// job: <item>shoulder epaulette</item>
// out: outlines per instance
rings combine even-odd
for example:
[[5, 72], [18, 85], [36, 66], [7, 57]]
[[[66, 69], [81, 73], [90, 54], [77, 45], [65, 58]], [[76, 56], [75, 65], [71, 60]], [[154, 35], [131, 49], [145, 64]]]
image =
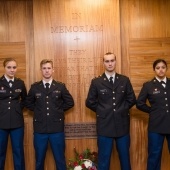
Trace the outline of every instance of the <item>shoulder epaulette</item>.
[[143, 81], [143, 85], [147, 83], [155, 82], [154, 83], [156, 82], [153, 80], [149, 80], [144, 82]]
[[99, 76], [93, 78], [93, 80], [101, 77], [103, 75], [99, 75]]
[[63, 82], [57, 81], [56, 82], [60, 84], [65, 84]]
[[38, 82], [34, 82], [33, 85], [36, 84], [37, 84], [41, 81], [36, 81]]
[[18, 77], [15, 77], [16, 80], [22, 80]]

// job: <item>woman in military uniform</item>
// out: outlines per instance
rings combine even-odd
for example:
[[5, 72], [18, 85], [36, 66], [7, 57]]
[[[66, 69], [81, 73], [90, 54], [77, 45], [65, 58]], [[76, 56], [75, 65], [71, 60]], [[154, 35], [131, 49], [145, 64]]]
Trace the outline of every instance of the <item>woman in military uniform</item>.
[[[148, 153], [147, 170], [160, 170], [161, 166], [161, 157], [164, 139], [166, 138], [168, 143], [169, 148], [170, 150], [170, 79], [166, 77], [167, 68], [167, 64], [165, 60], [161, 59], [159, 59], [153, 62], [153, 69], [155, 73], [155, 77], [150, 81], [146, 82], [143, 86], [137, 100], [137, 108], [149, 114], [148, 135]], [[147, 101], [148, 99], [149, 103], [148, 105]]]
[[15, 76], [17, 69], [17, 64], [15, 59], [11, 58], [8, 58], [4, 60], [3, 64], [5, 72], [3, 76], [0, 79], [0, 170], [4, 170], [4, 169], [8, 139], [9, 134], [10, 135], [12, 147], [14, 164], [14, 169], [17, 170], [25, 170], [24, 153], [23, 145], [24, 131], [24, 122], [22, 110], [24, 107], [24, 103], [27, 93], [26, 88], [24, 82], [20, 79], [15, 77]]

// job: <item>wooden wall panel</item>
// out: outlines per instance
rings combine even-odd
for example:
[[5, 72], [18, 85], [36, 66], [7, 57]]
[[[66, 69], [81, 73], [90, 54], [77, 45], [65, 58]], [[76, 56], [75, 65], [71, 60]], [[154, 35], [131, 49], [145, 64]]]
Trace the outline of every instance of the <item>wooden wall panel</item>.
[[13, 1], [15, 2], [9, 1], [0, 1], [0, 5], [1, 13], [0, 18], [1, 22], [1, 26], [0, 37], [1, 41], [10, 42], [16, 42], [25, 40], [25, 26], [24, 22], [25, 18], [25, 2]]
[[136, 110], [133, 110], [131, 118], [131, 152], [131, 159], [132, 169], [135, 170], [135, 169], [142, 170], [146, 170], [147, 154], [147, 129], [148, 117], [145, 115], [141, 114], [136, 115]]
[[[122, 73], [123, 73], [129, 76], [132, 82], [136, 95], [137, 96], [144, 82], [149, 80], [154, 77], [154, 73], [152, 67], [152, 62], [158, 58], [164, 58], [170, 65], [170, 52], [169, 48], [170, 32], [170, 24], [168, 21], [170, 14], [169, 8], [170, 6], [170, 1], [166, 0], [162, 1], [156, 0], [142, 0], [144, 1], [136, 0], [132, 0], [128, 1], [124, 0], [121, 0], [120, 3], [121, 8], [120, 12], [121, 18], [121, 42], [122, 62]], [[145, 170], [147, 162], [147, 133], [148, 115], [138, 110], [134, 107], [131, 114], [131, 153], [132, 169]], [[168, 150], [166, 142], [163, 149], [162, 160], [162, 170], [170, 170], [169, 158]], [[168, 69], [168, 76], [170, 76], [170, 72]]]
[[156, 0], [151, 0], [147, 1], [147, 0], [142, 1], [138, 0], [132, 0], [130, 1], [129, 2], [129, 27], [129, 32], [130, 38], [151, 38], [166, 37], [170, 36], [170, 31], [169, 26], [170, 28], [169, 17], [170, 13], [169, 9], [170, 5], [170, 1], [168, 0], [162, 0], [164, 1]]
[[4, 70], [3, 63], [4, 59], [9, 57], [10, 59], [10, 57], [15, 58], [18, 63], [18, 67], [17, 68], [18, 72], [17, 72], [16, 76], [24, 80], [25, 82], [26, 78], [26, 62], [25, 57], [26, 59], [25, 54], [25, 43], [21, 42], [17, 43], [0, 43], [0, 70], [1, 76], [4, 72]]
[[[152, 79], [154, 77], [154, 73], [152, 65], [154, 60], [161, 58], [165, 59], [168, 62], [166, 63], [170, 63], [170, 38], [151, 38], [145, 39], [142, 38], [138, 39], [130, 39], [129, 46], [129, 57], [130, 67], [129, 65], [130, 70], [130, 74], [132, 83], [137, 96], [139, 92], [143, 83], [147, 81]], [[166, 75], [170, 76], [170, 70], [168, 70], [168, 74]]]

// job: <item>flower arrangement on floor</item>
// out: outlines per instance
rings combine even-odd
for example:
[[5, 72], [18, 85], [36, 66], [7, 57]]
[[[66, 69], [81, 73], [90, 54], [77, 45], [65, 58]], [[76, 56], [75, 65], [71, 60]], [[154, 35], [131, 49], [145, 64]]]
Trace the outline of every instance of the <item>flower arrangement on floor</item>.
[[73, 159], [69, 159], [69, 161], [67, 167], [68, 170], [97, 170], [97, 152], [91, 152], [89, 148], [88, 150], [88, 148], [81, 153], [78, 153], [75, 147], [74, 150], [75, 158]]

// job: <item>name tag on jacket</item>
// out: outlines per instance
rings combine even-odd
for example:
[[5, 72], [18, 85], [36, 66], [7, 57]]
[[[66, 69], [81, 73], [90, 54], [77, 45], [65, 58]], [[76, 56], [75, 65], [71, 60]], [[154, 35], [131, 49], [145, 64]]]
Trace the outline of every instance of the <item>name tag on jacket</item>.
[[160, 92], [160, 90], [156, 88], [153, 90], [153, 94], [159, 94]]

